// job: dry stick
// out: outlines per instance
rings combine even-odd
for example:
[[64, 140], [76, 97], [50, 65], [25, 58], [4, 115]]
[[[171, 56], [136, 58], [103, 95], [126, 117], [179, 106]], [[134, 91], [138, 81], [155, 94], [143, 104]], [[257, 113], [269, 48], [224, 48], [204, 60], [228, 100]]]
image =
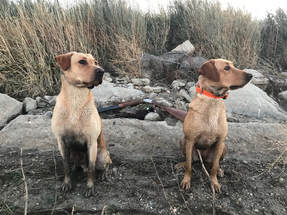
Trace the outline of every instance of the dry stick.
[[[164, 186], [160, 177], [158, 173], [157, 169], [153, 160], [153, 158], [151, 155], [151, 160], [153, 164], [157, 177], [163, 190], [164, 196], [169, 205], [170, 209], [172, 209], [172, 207], [169, 201], [168, 202], [167, 194], [166, 194]], [[176, 214], [173, 210], [171, 211], [175, 214]]]
[[212, 195], [212, 207], [213, 215], [217, 214], [216, 213], [215, 208], [215, 191], [213, 186], [212, 185], [212, 184], [209, 173], [208, 172], [206, 169], [201, 156], [200, 150], [197, 149], [197, 151], [202, 167], [204, 171], [208, 177], [211, 185]]
[[23, 165], [22, 152], [23, 154], [22, 150], [23, 151], [21, 147], [20, 154], [20, 159], [21, 169], [23, 177], [24, 184], [25, 188], [25, 204], [24, 215], [27, 215], [28, 205], [28, 186], [26, 180], [26, 178], [24, 172]]
[[[192, 215], [191, 209], [188, 207], [187, 202], [187, 201], [181, 191], [180, 194], [184, 202], [186, 207], [190, 214], [191, 215]], [[171, 167], [173, 173], [176, 178], [177, 185], [179, 190], [180, 190], [180, 186], [178, 178], [174, 171], [172, 164]]]
[[55, 151], [55, 147], [53, 147], [53, 157], [54, 165], [55, 169], [54, 167], [55, 181], [55, 190], [54, 203], [53, 208], [51, 212], [51, 215], [55, 214], [54, 213], [55, 207], [56, 207], [57, 199], [57, 171], [56, 164]]

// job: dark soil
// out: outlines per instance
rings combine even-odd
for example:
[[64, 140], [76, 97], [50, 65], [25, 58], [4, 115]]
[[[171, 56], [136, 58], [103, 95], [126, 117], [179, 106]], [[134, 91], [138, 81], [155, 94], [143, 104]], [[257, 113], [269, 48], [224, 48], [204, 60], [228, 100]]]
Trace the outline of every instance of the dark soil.
[[[28, 187], [28, 214], [33, 215], [39, 214], [43, 215], [50, 214], [58, 215], [67, 214], [81, 215], [98, 214], [114, 214], [118, 215], [129, 214], [212, 214], [212, 196], [209, 182], [199, 163], [193, 164], [193, 172], [190, 191], [184, 191], [178, 187], [183, 177], [183, 171], [175, 171], [174, 166], [181, 159], [170, 157], [154, 157], [149, 160], [141, 161], [123, 160], [112, 154], [113, 163], [108, 172], [109, 181], [96, 180], [97, 195], [89, 198], [84, 198], [83, 193], [86, 181], [86, 174], [79, 170], [75, 170], [73, 174], [73, 189], [71, 193], [65, 194], [61, 193], [59, 188], [63, 180], [63, 168], [61, 158], [56, 148], [55, 151], [41, 152], [37, 150], [24, 150], [22, 158], [24, 170]], [[283, 163], [279, 162], [270, 168], [273, 158], [268, 161], [245, 161], [228, 158], [221, 163], [226, 175], [218, 180], [222, 185], [222, 194], [216, 194], [215, 208], [216, 214], [229, 215], [238, 214], [242, 215], [259, 214], [287, 214], [287, 172]], [[0, 214], [7, 215], [13, 214], [17, 215], [24, 214], [25, 194], [24, 183], [22, 177], [20, 161], [20, 150], [13, 148], [0, 148]]]

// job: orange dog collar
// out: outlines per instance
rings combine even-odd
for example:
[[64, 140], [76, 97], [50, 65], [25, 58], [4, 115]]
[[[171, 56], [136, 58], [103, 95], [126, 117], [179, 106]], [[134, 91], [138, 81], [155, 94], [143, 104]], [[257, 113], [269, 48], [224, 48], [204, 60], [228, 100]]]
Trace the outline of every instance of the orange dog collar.
[[216, 96], [212, 93], [208, 91], [204, 90], [197, 85], [196, 86], [196, 92], [200, 94], [202, 94], [211, 98], [220, 99], [227, 99], [229, 95], [228, 93], [224, 96]]

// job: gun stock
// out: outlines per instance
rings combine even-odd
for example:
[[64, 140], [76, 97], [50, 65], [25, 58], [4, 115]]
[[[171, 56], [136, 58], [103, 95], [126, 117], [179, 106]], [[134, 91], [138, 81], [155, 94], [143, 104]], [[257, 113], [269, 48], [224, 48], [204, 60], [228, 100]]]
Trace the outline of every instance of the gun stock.
[[161, 109], [167, 112], [174, 117], [182, 121], [184, 121], [185, 117], [186, 117], [187, 113], [186, 111], [174, 108], [163, 106], [158, 103], [159, 102], [153, 101], [152, 102], [153, 104], [157, 106]]

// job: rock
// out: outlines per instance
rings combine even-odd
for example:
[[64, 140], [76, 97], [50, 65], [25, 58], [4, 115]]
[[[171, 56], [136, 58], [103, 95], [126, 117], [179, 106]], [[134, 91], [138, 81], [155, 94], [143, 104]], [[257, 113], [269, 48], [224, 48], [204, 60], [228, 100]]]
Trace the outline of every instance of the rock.
[[193, 82], [187, 82], [185, 86], [185, 89], [189, 91], [191, 87], [194, 87], [195, 85], [195, 83]]
[[5, 128], [0, 131], [0, 146], [6, 145], [10, 147], [28, 148], [32, 148], [42, 150], [52, 149], [53, 145], [57, 145], [56, 139], [54, 137], [51, 130], [51, 120], [45, 116], [41, 115], [20, 115], [15, 119], [10, 122]]
[[106, 72], [105, 72], [103, 77], [103, 81], [106, 82], [110, 83], [111, 81], [112, 83], [112, 79], [110, 73]]
[[23, 104], [15, 99], [8, 96], [9, 95], [1, 94], [0, 92], [0, 129], [2, 129], [6, 124], [8, 122], [12, 119], [14, 118], [22, 112]]
[[144, 93], [141, 91], [136, 89], [120, 87], [116, 87], [111, 83], [104, 83], [92, 89], [93, 95], [94, 93], [96, 103], [98, 108], [110, 105], [117, 104], [122, 102], [134, 100], [138, 99], [142, 99], [144, 97]]
[[[287, 117], [286, 112], [283, 111], [278, 104], [261, 89], [250, 83], [244, 87], [238, 90], [230, 91], [228, 99], [225, 101], [226, 105], [226, 110], [232, 114], [243, 116], [254, 119], [264, 120], [271, 121], [277, 120], [282, 121], [286, 121]], [[195, 94], [195, 88], [192, 88], [191, 96], [193, 97]]]
[[189, 57], [186, 59], [185, 59], [189, 64], [191, 69], [197, 72], [197, 71], [200, 67], [203, 64], [208, 60], [200, 56], [192, 57], [191, 56]]
[[170, 52], [176, 52], [183, 53], [187, 55], [192, 55], [195, 50], [194, 46], [193, 46], [189, 40], [186, 40], [186, 41], [179, 45]]
[[147, 78], [151, 80], [152, 83], [162, 79], [167, 78], [169, 79], [169, 76], [172, 76], [172, 74], [180, 65], [180, 63], [173, 59], [168, 59], [160, 56], [156, 56], [144, 53], [142, 58], [141, 59], [141, 75], [143, 78]]
[[159, 114], [155, 112], [151, 112], [146, 115], [144, 120], [153, 121], [159, 121], [161, 118]]
[[250, 83], [252, 83], [256, 86], [264, 90], [266, 89], [269, 83], [268, 77], [267, 79], [263, 74], [256, 70], [250, 69], [244, 69], [244, 71], [253, 75], [253, 77]]
[[284, 92], [280, 92], [278, 95], [279, 100], [280, 104], [282, 107], [283, 108], [287, 111], [287, 91], [282, 91]]
[[244, 160], [248, 162], [252, 160], [262, 161], [270, 159], [271, 157], [264, 155], [268, 153], [268, 155], [272, 154], [274, 157], [274, 159], [279, 156], [280, 152], [286, 145], [281, 144], [277, 150], [273, 144], [277, 141], [283, 141], [284, 143], [284, 138], [286, 138], [287, 130], [286, 126], [284, 124], [276, 123], [270, 123], [252, 122], [250, 123], [228, 123], [228, 136], [226, 140], [228, 148], [227, 158], [225, 159], [233, 158], [237, 160]]
[[186, 81], [184, 80], [174, 80], [171, 85], [171, 88], [175, 90], [179, 90], [184, 87], [185, 87], [186, 83]]
[[44, 98], [40, 97], [36, 97], [37, 107], [40, 108], [48, 107], [49, 105], [49, 101]]
[[[165, 121], [152, 121], [120, 118], [114, 119], [103, 119], [104, 136], [112, 155], [116, 155], [119, 159], [124, 160], [129, 159], [133, 160], [150, 159], [151, 156], [180, 156], [180, 152], [178, 142], [183, 133], [181, 121], [174, 126], [167, 125]], [[285, 141], [287, 130], [286, 126], [278, 123], [228, 123], [229, 132], [226, 142], [228, 148], [227, 159], [231, 158], [239, 160], [244, 160], [248, 162], [252, 160], [266, 160], [271, 158], [265, 154], [272, 154], [275, 159], [286, 146], [282, 144], [278, 144], [275, 148], [272, 143], [280, 141]], [[25, 149], [30, 148], [36, 148], [41, 151], [54, 148], [57, 144], [55, 139], [51, 131], [51, 120], [41, 115], [21, 115], [9, 123], [5, 128], [0, 131], [0, 147], [16, 147]]]
[[146, 78], [133, 78], [135, 79], [131, 79], [132, 83], [136, 86], [146, 86], [150, 84], [150, 80]]
[[280, 72], [281, 76], [284, 76], [282, 77], [287, 78], [287, 72], [281, 72], [281, 74]]
[[188, 102], [190, 102], [192, 98], [190, 97], [188, 93], [185, 89], [181, 89], [178, 94], [179, 96], [183, 98]]
[[159, 87], [154, 87], [152, 88], [154, 93], [156, 93], [167, 92], [168, 90], [166, 88], [158, 86]]
[[48, 100], [49, 105], [51, 106], [55, 106], [56, 102], [57, 96], [44, 96], [44, 98], [47, 102]]
[[149, 86], [146, 86], [141, 89], [146, 93], [152, 93], [153, 92], [153, 88]]
[[130, 81], [129, 80], [127, 77], [120, 77], [122, 78], [118, 77], [115, 79], [115, 83], [120, 84], [126, 84]]
[[27, 113], [30, 111], [35, 110], [37, 108], [37, 104], [36, 100], [33, 99], [29, 97], [27, 97], [23, 100], [23, 104], [24, 112]]

